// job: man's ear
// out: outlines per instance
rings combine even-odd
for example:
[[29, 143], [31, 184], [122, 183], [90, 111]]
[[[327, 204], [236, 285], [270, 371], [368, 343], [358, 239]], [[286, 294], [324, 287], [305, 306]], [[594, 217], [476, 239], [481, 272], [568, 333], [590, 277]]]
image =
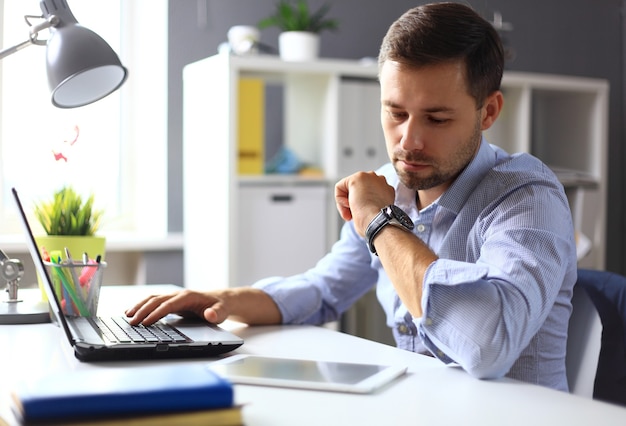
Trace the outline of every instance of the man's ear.
[[504, 101], [503, 96], [501, 91], [494, 91], [485, 101], [482, 110], [482, 114], [481, 130], [486, 130], [491, 127], [498, 117], [501, 111]]

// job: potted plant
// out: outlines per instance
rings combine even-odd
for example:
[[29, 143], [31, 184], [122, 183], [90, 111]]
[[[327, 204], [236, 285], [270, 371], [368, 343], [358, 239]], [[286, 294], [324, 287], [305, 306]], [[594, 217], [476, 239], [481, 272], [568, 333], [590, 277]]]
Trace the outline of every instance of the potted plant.
[[44, 229], [47, 235], [55, 235], [94, 236], [99, 227], [102, 211], [93, 209], [94, 197], [92, 193], [88, 199], [83, 201], [82, 197], [71, 187], [66, 186], [55, 192], [51, 200], [46, 201], [35, 204], [35, 216]]
[[306, 0], [280, 0], [276, 5], [276, 9], [272, 15], [258, 22], [258, 28], [263, 29], [269, 27], [277, 27], [282, 31], [279, 37], [279, 54], [282, 59], [292, 61], [300, 61], [313, 60], [319, 56], [319, 33], [325, 30], [337, 30], [339, 21], [327, 17], [330, 7], [328, 2], [315, 11], [311, 11]]
[[103, 259], [105, 248], [105, 237], [95, 235], [99, 228], [103, 211], [94, 208], [94, 194], [90, 195], [87, 199], [83, 199], [71, 186], [65, 186], [54, 193], [52, 199], [36, 203], [34, 209], [34, 215], [41, 225], [46, 235], [36, 237], [36, 241], [40, 250], [46, 249], [47, 253], [58, 252], [65, 258], [66, 248], [76, 260], [80, 260], [86, 252], [90, 258], [95, 258], [99, 255]]

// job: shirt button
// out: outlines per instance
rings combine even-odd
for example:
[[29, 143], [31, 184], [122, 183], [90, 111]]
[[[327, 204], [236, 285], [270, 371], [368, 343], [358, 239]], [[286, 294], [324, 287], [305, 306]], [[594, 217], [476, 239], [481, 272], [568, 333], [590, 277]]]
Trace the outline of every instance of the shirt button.
[[416, 229], [417, 229], [418, 232], [424, 232], [426, 228], [425, 225], [421, 224], [418, 224]]
[[425, 323], [428, 326], [432, 325], [433, 322], [431, 318], [426, 318]]
[[398, 332], [401, 334], [407, 334], [408, 332], [408, 327], [404, 324], [400, 324], [398, 327]]

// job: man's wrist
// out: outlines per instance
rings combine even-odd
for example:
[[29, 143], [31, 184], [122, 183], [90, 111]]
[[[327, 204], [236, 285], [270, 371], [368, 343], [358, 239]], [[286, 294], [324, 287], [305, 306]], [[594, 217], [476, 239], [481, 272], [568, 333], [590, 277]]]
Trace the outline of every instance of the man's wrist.
[[380, 210], [380, 211], [370, 222], [366, 229], [365, 234], [369, 249], [372, 253], [377, 255], [377, 252], [373, 242], [377, 235], [388, 225], [395, 226], [410, 232], [415, 226], [409, 216], [402, 210], [398, 207], [394, 205], [389, 205]]

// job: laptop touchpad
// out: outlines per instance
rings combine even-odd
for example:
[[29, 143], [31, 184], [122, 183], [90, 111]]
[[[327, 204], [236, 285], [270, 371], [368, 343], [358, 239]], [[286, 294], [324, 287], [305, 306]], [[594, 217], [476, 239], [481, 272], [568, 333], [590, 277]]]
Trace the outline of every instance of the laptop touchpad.
[[240, 343], [242, 339], [215, 325], [210, 324], [203, 320], [199, 319], [189, 319], [174, 315], [169, 315], [162, 320], [177, 329], [188, 337], [196, 341], [220, 341], [223, 343]]

